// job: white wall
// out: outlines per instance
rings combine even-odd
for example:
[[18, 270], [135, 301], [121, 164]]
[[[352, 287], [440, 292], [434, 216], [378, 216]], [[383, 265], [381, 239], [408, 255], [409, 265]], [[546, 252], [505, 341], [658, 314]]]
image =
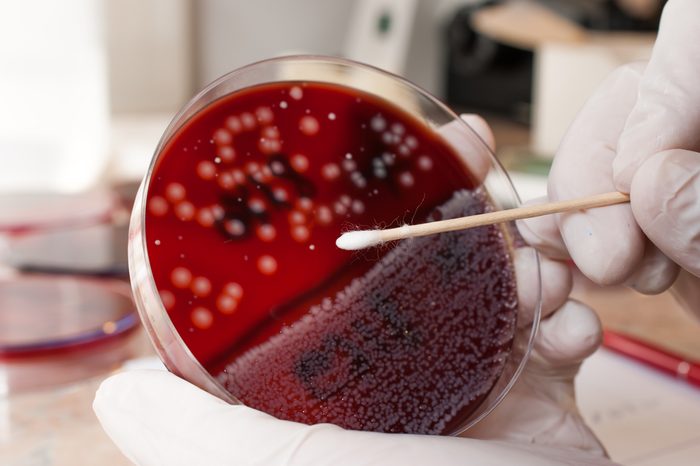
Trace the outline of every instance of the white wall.
[[108, 43], [110, 100], [113, 113], [170, 112], [176, 110], [191, 97], [193, 72], [191, 56], [192, 42], [191, 24], [193, 2], [189, 0], [107, 0], [105, 9]]
[[[173, 112], [193, 95], [195, 91], [226, 72], [255, 61], [291, 52], [342, 54], [354, 0], [106, 0], [106, 9], [110, 78], [110, 96], [113, 113]], [[419, 0], [404, 75], [434, 93], [441, 94], [444, 80], [445, 56], [445, 27], [458, 6], [482, 0]]]
[[102, 2], [93, 0], [77, 0], [61, 3], [50, 0], [26, 0], [21, 2], [0, 2], [0, 168], [0, 192], [43, 190], [76, 191], [93, 184], [107, 164], [108, 107], [102, 17]]
[[196, 47], [197, 83], [200, 87], [229, 71], [252, 62], [290, 52], [300, 52], [326, 54], [337, 54], [341, 52], [347, 21], [353, 2], [344, 0], [297, 0], [291, 1], [269, 0], [202, 0], [197, 2], [196, 27]]
[[[238, 67], [255, 61], [293, 51], [326, 54], [341, 54], [351, 12], [356, 2], [345, 0], [299, 0], [291, 1], [269, 0], [202, 0], [197, 2], [196, 41], [197, 86], [202, 86], [221, 75]], [[460, 5], [481, 1], [477, 0], [420, 0], [411, 39], [405, 73], [406, 77], [433, 92], [441, 92], [443, 83], [445, 27], [450, 17]]]
[[406, 69], [404, 74], [409, 79], [427, 90], [439, 96], [443, 96], [447, 53], [445, 49], [446, 41], [446, 27], [460, 6], [470, 4], [482, 2], [484, 0], [420, 0], [418, 6], [417, 17], [414, 27]]

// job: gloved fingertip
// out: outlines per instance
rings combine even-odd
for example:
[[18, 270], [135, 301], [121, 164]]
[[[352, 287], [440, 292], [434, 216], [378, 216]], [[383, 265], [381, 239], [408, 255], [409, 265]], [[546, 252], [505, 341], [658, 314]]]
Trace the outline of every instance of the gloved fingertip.
[[540, 257], [540, 263], [542, 287], [542, 299], [543, 315], [547, 315], [557, 309], [565, 303], [573, 287], [573, 279], [570, 267], [566, 263], [549, 259], [545, 257]]
[[563, 239], [573, 260], [581, 272], [595, 283], [605, 286], [623, 283], [634, 271], [642, 259], [644, 252], [645, 238], [637, 224], [628, 205], [614, 205], [588, 211], [559, 214], [559, 223]]
[[556, 312], [550, 317], [541, 323], [540, 330], [535, 343], [535, 348], [538, 354], [552, 364], [571, 364], [579, 362], [594, 352], [599, 346], [602, 340], [602, 327], [600, 321], [595, 312], [581, 302], [569, 300]]
[[572, 288], [572, 278], [570, 268], [565, 264], [539, 255], [539, 268], [540, 274], [539, 287], [536, 273], [538, 257], [533, 248], [523, 247], [515, 250], [514, 256], [519, 306], [520, 310], [519, 327], [528, 326], [532, 321], [539, 298], [541, 302], [541, 316], [546, 316], [562, 305], [566, 300]]
[[[465, 121], [456, 119], [438, 128], [437, 132], [452, 148], [455, 152], [465, 164], [473, 177], [476, 184], [479, 185], [483, 182], [493, 166], [492, 157], [492, 150], [484, 141], [484, 137], [489, 137], [490, 129], [483, 119], [477, 120], [469, 118], [465, 125]], [[468, 121], [472, 121], [480, 129], [476, 130], [471, 127]], [[483, 123], [475, 123], [480, 120]], [[478, 131], [483, 132], [480, 135]]]
[[460, 116], [463, 121], [469, 125], [486, 144], [491, 151], [495, 151], [495, 138], [490, 126], [482, 116], [475, 114], [461, 114]]
[[131, 392], [133, 377], [137, 377], [143, 371], [131, 371], [134, 373], [128, 372], [121, 372], [111, 376], [102, 381], [97, 390], [93, 402], [93, 409], [98, 416], [105, 412], [105, 409], [111, 409], [116, 407], [115, 405], [119, 403], [126, 392]]
[[148, 441], [150, 445], [154, 443], [147, 429], [137, 429], [143, 426], [143, 416], [148, 417], [147, 411], [142, 409], [141, 392], [139, 386], [142, 381], [148, 381], [153, 371], [143, 370], [134, 370], [115, 374], [104, 380], [97, 389], [93, 403], [93, 410], [104, 430], [124, 455], [136, 464], [149, 464], [144, 461], [138, 444]]
[[648, 240], [643, 259], [638, 268], [626, 283], [626, 285], [645, 295], [655, 295], [663, 292], [673, 285], [680, 271], [680, 267], [674, 262], [666, 256]]
[[575, 355], [582, 359], [593, 353], [599, 346], [602, 341], [602, 325], [596, 313], [582, 303], [575, 302], [576, 304], [569, 307], [567, 312], [564, 315], [564, 335], [570, 338], [572, 342], [578, 343], [577, 351], [570, 354]]

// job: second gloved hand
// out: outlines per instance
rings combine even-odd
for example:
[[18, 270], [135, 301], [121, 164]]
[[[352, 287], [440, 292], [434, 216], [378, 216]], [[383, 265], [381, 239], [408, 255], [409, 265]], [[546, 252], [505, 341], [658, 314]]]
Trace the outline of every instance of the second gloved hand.
[[691, 311], [700, 309], [700, 227], [700, 88], [697, 84], [700, 68], [700, 2], [693, 0], [670, 0], [665, 8], [658, 38], [650, 61], [626, 66], [613, 73], [584, 107], [570, 128], [560, 147], [551, 170], [548, 189], [549, 199], [556, 201], [616, 190], [631, 194], [631, 204], [615, 206], [529, 220], [518, 224], [526, 240], [554, 257], [570, 256], [582, 272], [595, 282], [604, 285], [624, 283], [644, 293], [659, 293], [674, 284], [676, 295]]

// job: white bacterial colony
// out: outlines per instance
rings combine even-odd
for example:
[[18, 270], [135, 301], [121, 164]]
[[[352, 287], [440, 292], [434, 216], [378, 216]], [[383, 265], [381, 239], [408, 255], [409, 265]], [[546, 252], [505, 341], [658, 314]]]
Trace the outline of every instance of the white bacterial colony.
[[[336, 295], [311, 308], [305, 316], [264, 343], [253, 348], [231, 362], [218, 379], [231, 393], [249, 406], [266, 411], [280, 418], [302, 422], [332, 422], [346, 428], [391, 432], [443, 433], [455, 427], [491, 389], [498, 378], [508, 357], [515, 328], [517, 302], [513, 272], [501, 230], [493, 226], [403, 241], [369, 270]], [[481, 192], [460, 191], [440, 209], [439, 217], [446, 218], [483, 213], [487, 200]]]

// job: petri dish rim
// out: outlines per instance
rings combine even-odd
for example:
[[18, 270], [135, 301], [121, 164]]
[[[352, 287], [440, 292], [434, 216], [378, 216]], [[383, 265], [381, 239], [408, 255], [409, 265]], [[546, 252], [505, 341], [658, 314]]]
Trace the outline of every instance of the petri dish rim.
[[[111, 222], [118, 211], [124, 207], [116, 193], [107, 191], [90, 193], [90, 196], [104, 202], [99, 206], [91, 206], [87, 214], [80, 211], [67, 212], [65, 216], [48, 220], [34, 218], [17, 220], [8, 220], [0, 217], [0, 236], [18, 237], [45, 234], [51, 232], [73, 230], [90, 227]], [[27, 194], [27, 199], [40, 199], [44, 197], [48, 199], [56, 199], [56, 193], [48, 193]], [[71, 197], [78, 199], [79, 195], [64, 195], [66, 203], [70, 201]]]
[[131, 310], [123, 313], [117, 318], [108, 321], [113, 325], [107, 331], [103, 325], [93, 326], [75, 333], [50, 339], [31, 341], [20, 343], [0, 344], [0, 361], [49, 356], [79, 351], [126, 336], [138, 328], [137, 312], [132, 300], [128, 285], [121, 281], [113, 279], [100, 279], [77, 276], [67, 276], [51, 277], [43, 275], [13, 277], [4, 282], [20, 279], [25, 282], [34, 282], [72, 281], [82, 286], [88, 286], [98, 288], [102, 291], [132, 302]]

